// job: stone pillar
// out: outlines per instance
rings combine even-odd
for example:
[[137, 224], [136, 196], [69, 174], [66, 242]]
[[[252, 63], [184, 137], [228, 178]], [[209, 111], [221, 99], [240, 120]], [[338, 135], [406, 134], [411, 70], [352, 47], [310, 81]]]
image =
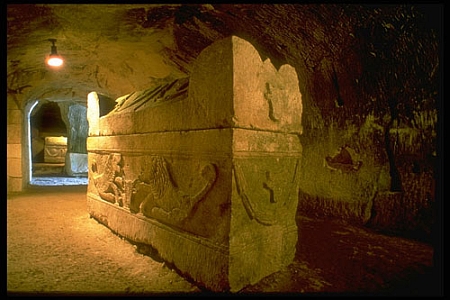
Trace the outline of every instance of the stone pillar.
[[13, 99], [16, 95], [12, 96], [8, 95], [7, 100], [7, 171], [7, 192], [22, 192], [24, 185], [24, 175], [22, 171], [24, 166], [22, 151], [22, 142], [23, 132], [22, 128], [23, 124], [23, 113], [17, 103]]
[[62, 114], [62, 118], [66, 125], [68, 134], [67, 141], [67, 150], [65, 158], [65, 169], [67, 174], [71, 176], [74, 175], [82, 175], [88, 173], [87, 164], [87, 153], [86, 142], [89, 132], [89, 126], [87, 118], [87, 110], [86, 106], [75, 103], [67, 102], [59, 103]]
[[96, 92], [92, 92], [88, 94], [87, 101], [88, 105], [87, 115], [87, 119], [89, 127], [88, 131], [89, 129], [88, 135], [93, 136], [99, 135], [99, 123], [100, 111], [99, 100], [98, 96]]
[[[157, 250], [161, 257], [200, 285], [215, 291], [237, 291], [289, 265], [295, 256], [298, 232], [295, 220], [297, 204], [298, 178], [302, 149], [299, 138], [302, 131], [301, 122], [302, 107], [296, 71], [286, 64], [277, 71], [269, 60], [261, 61], [259, 54], [249, 42], [233, 36], [217, 42], [204, 50], [197, 59], [190, 78], [185, 78], [118, 98], [115, 110], [99, 119], [99, 131], [92, 131], [88, 141], [89, 181], [87, 198], [89, 214], [119, 234], [136, 242], [148, 244]], [[98, 101], [88, 101], [88, 115], [97, 115]]]

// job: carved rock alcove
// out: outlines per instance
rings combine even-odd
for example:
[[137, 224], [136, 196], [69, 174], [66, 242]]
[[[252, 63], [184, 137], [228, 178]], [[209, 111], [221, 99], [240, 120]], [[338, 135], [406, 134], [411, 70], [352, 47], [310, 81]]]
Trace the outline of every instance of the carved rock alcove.
[[88, 116], [90, 135], [87, 140], [89, 168], [89, 181], [87, 197], [89, 214], [117, 233], [133, 241], [150, 245], [157, 250], [160, 256], [198, 284], [214, 291], [237, 291], [279, 270], [292, 262], [295, 254], [298, 234], [295, 218], [298, 199], [298, 178], [302, 149], [300, 142], [302, 105], [295, 68], [285, 64], [277, 71], [269, 60], [262, 61], [256, 49], [246, 41], [232, 35], [209, 46], [198, 57], [190, 77], [178, 79], [144, 91], [131, 93], [116, 100], [117, 104], [112, 112], [99, 118], [98, 98], [95, 93], [88, 94]]

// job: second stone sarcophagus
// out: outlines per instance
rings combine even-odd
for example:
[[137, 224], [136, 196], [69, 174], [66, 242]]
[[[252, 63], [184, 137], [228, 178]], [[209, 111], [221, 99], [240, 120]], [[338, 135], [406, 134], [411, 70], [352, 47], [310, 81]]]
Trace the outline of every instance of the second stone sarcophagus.
[[99, 119], [99, 104], [95, 92], [88, 95], [88, 119], [91, 133], [88, 139], [89, 181], [87, 197], [89, 214], [120, 235], [135, 242], [151, 245], [164, 260], [174, 265], [181, 273], [208, 289], [215, 291], [237, 291], [283, 268], [292, 262], [295, 254], [298, 234], [295, 218], [298, 199], [298, 177], [302, 150], [300, 142], [302, 105], [295, 68], [284, 64], [278, 71], [269, 60], [262, 61], [256, 49], [245, 40], [233, 36], [216, 42], [201, 52], [194, 65], [190, 77], [178, 79], [144, 91], [133, 93], [117, 99], [115, 109]]
[[65, 161], [66, 154], [67, 150], [67, 137], [59, 136], [61, 137], [51, 136], [47, 136], [49, 137], [45, 137], [44, 156], [44, 162], [49, 163], [64, 163]]

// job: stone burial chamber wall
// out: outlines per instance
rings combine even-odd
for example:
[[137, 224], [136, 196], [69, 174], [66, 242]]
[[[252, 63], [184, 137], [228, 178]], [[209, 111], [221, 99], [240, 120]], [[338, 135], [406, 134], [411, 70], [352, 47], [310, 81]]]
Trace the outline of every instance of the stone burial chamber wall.
[[181, 78], [144, 91], [135, 92], [117, 99], [115, 109], [99, 119], [98, 99], [95, 93], [88, 94], [88, 117], [90, 134], [87, 140], [89, 172], [87, 200], [90, 215], [118, 234], [132, 241], [149, 245], [156, 250], [161, 258], [175, 266], [181, 273], [205, 288], [214, 291], [238, 291], [248, 285], [252, 284], [292, 263], [296, 249], [298, 230], [295, 219], [298, 200], [298, 178], [302, 149], [300, 142], [302, 105], [295, 68], [285, 64], [277, 71], [269, 59], [262, 61], [256, 49], [245, 40], [232, 36], [212, 44], [199, 55], [189, 78]]

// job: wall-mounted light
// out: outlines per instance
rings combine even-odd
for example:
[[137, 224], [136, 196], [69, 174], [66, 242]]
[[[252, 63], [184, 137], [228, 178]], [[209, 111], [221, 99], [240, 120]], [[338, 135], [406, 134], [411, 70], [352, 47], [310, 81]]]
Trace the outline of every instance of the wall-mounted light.
[[63, 64], [63, 60], [61, 56], [57, 53], [57, 49], [55, 45], [56, 39], [47, 39], [51, 42], [52, 42], [51, 50], [51, 54], [47, 57], [46, 63], [50, 66], [54, 67], [58, 67], [62, 65]]

